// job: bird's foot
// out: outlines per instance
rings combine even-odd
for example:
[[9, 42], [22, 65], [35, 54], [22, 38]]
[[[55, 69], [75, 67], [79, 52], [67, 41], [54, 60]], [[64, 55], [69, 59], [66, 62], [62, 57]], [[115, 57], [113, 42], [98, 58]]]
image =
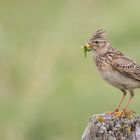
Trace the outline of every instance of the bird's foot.
[[124, 109], [121, 111], [120, 111], [113, 115], [117, 118], [129, 118], [129, 119], [133, 118], [133, 117], [136, 112], [132, 110], [128, 110]]
[[110, 112], [106, 112], [106, 114], [110, 115], [114, 115], [118, 113], [119, 112], [121, 112], [117, 109], [113, 110], [115, 111]]
[[124, 109], [121, 111], [120, 111], [117, 109], [116, 109], [112, 112], [106, 112], [106, 114], [108, 114], [117, 118], [125, 118], [123, 117], [129, 118], [133, 118], [133, 117], [136, 112], [132, 110], [128, 110]]

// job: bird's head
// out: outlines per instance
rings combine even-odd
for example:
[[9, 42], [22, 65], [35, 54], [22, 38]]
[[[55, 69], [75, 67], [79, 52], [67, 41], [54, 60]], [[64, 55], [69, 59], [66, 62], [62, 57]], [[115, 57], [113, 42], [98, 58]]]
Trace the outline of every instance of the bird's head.
[[84, 44], [84, 52], [86, 57], [86, 52], [88, 51], [92, 51], [94, 53], [102, 54], [106, 52], [108, 49], [109, 44], [106, 38], [106, 36], [105, 31], [104, 31], [101, 29], [100, 29], [96, 31], [93, 35], [89, 41], [85, 46]]

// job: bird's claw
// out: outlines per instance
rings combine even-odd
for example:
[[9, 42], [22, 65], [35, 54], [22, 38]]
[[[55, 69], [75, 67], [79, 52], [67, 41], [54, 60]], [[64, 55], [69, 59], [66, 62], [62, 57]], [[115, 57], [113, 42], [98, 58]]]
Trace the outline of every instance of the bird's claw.
[[136, 112], [132, 110], [128, 110], [124, 109], [122, 111], [116, 110], [114, 110], [113, 112], [109, 112], [105, 113], [113, 116], [116, 118], [125, 118], [123, 117], [128, 118], [133, 118], [133, 117]]
[[110, 112], [106, 112], [106, 114], [113, 115], [114, 115], [120, 111], [117, 109], [113, 110], [115, 111]]

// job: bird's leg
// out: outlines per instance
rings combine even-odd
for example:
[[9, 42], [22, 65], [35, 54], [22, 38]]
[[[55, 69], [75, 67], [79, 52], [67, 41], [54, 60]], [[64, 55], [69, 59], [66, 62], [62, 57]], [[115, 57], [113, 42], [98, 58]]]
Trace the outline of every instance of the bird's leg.
[[125, 111], [132, 100], [132, 99], [134, 96], [134, 91], [133, 90], [129, 90], [130, 94], [130, 97], [128, 101], [124, 107], [123, 111], [124, 110]]
[[123, 96], [120, 101], [115, 110], [113, 111], [116, 112], [117, 111], [118, 112], [121, 105], [126, 96], [127, 92], [124, 90], [122, 90], [123, 94]]
[[124, 90], [120, 90], [123, 92], [123, 96], [120, 101], [116, 108], [113, 112], [108, 112], [107, 114], [115, 115], [119, 113], [120, 113], [119, 110], [120, 107], [122, 103], [126, 96], [127, 92]]
[[129, 90], [130, 94], [130, 96], [128, 100], [128, 101], [124, 107], [122, 112], [121, 112], [117, 115], [115, 116], [118, 117], [124, 117], [133, 116], [133, 112], [134, 114], [135, 112], [131, 110], [127, 110], [128, 106], [132, 100], [132, 99], [134, 96], [134, 91], [133, 90]]

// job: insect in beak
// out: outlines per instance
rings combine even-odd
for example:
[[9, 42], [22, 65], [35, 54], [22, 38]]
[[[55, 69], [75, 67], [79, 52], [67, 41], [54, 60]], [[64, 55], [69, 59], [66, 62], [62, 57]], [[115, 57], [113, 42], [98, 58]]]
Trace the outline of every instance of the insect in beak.
[[86, 59], [87, 52], [91, 51], [91, 46], [88, 44], [85, 45], [81, 48], [83, 48], [84, 56]]

